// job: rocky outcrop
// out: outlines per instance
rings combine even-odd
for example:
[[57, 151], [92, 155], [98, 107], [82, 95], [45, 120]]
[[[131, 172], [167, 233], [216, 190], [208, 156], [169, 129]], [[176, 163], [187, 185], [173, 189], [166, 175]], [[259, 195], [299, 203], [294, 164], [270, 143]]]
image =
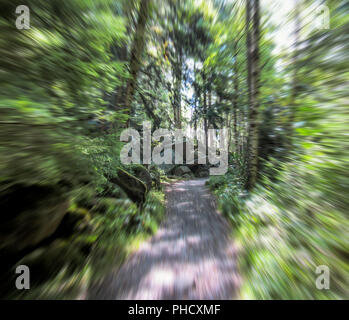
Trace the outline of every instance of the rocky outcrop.
[[54, 186], [46, 186], [36, 185], [26, 186], [17, 184], [3, 191], [0, 200], [1, 213], [0, 234], [0, 250], [4, 250], [7, 252], [18, 252], [31, 247], [35, 246], [45, 239], [51, 236], [57, 229], [68, 210], [69, 204], [69, 197], [61, 188]]
[[165, 174], [167, 175], [171, 175], [173, 171], [177, 166], [178, 165], [172, 164], [162, 164], [158, 166], [160, 167], [159, 168], [164, 171]]
[[67, 239], [57, 239], [48, 245], [37, 249], [32, 252], [19, 261], [18, 264], [20, 264], [28, 266], [30, 270], [30, 278], [31, 286], [35, 287], [51, 279], [59, 273], [65, 267], [65, 277], [72, 275], [76, 271], [80, 270], [84, 264], [88, 252], [84, 252], [80, 244]]
[[121, 188], [122, 188], [129, 198], [138, 205], [140, 205], [144, 203], [146, 194], [147, 192], [147, 187], [145, 183], [136, 177], [131, 174], [120, 168], [118, 168], [117, 171], [117, 176], [114, 177], [110, 179], [111, 182], [116, 184]]
[[88, 210], [84, 208], [76, 208], [69, 211], [64, 217], [62, 221], [54, 234], [55, 238], [66, 238], [83, 233], [88, 233], [92, 232], [92, 227], [90, 223], [91, 219], [90, 214]]
[[197, 171], [196, 176], [202, 178], [209, 177], [209, 170], [205, 169], [200, 169], [202, 170]]
[[210, 176], [209, 175], [209, 166], [205, 165], [197, 165], [196, 167], [192, 169], [195, 176], [201, 178]]
[[182, 176], [186, 174], [187, 175], [193, 175], [191, 170], [186, 166], [182, 165], [178, 167], [177, 167], [173, 170], [173, 174], [176, 176]]
[[132, 166], [132, 171], [136, 177], [142, 181], [146, 186], [149, 192], [152, 187], [152, 177], [150, 173], [144, 166], [140, 165], [136, 165]]

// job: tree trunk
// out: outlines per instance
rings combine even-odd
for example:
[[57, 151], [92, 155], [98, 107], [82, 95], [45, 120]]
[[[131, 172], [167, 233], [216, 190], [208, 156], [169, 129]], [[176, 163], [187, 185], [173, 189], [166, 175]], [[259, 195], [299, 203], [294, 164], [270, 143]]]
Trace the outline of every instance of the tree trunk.
[[174, 81], [173, 102], [174, 121], [176, 129], [181, 129], [181, 102], [182, 98], [181, 93], [182, 84], [183, 72], [182, 67], [183, 69], [183, 56], [181, 52], [179, 52], [178, 59], [175, 64], [173, 70]]
[[233, 110], [233, 115], [234, 121], [233, 125], [234, 131], [235, 152], [238, 153], [239, 151], [239, 143], [237, 127], [238, 99], [238, 92], [239, 86], [238, 79], [238, 75], [237, 54], [237, 40], [234, 45], [234, 72], [234, 76], [233, 80], [234, 86]]
[[226, 115], [226, 121], [225, 126], [228, 130], [228, 154], [230, 153], [231, 149], [232, 135], [231, 131], [232, 131], [231, 125], [232, 119], [230, 112], [227, 112]]
[[194, 81], [193, 86], [194, 84], [194, 113], [193, 111], [194, 117], [194, 129], [196, 133], [197, 127], [197, 114], [196, 116], [197, 111], [198, 95], [198, 93], [196, 81], [197, 70], [196, 69], [196, 63], [194, 59]]
[[[116, 111], [120, 111], [124, 108], [125, 94], [127, 82], [127, 78], [121, 78], [121, 83], [116, 86], [109, 102], [111, 107]], [[129, 62], [128, 55], [128, 46], [127, 41], [123, 41], [119, 43], [112, 44], [111, 51], [113, 55], [113, 60], [120, 62], [126, 66]], [[134, 8], [132, 5], [126, 5], [126, 2], [122, 7], [122, 14], [125, 18], [126, 24], [126, 32], [128, 35], [131, 31], [131, 13]]]
[[291, 108], [290, 111], [290, 115], [286, 127], [288, 138], [288, 144], [289, 149], [292, 149], [293, 141], [293, 124], [295, 119], [296, 109], [296, 98], [298, 94], [298, 87], [299, 83], [297, 61], [298, 63], [298, 50], [300, 39], [301, 24], [300, 15], [300, 11], [299, 0], [295, 0], [295, 23], [294, 38], [295, 36], [294, 43], [294, 50], [291, 62], [293, 66], [293, 76], [290, 103]]
[[[135, 34], [131, 51], [130, 66], [130, 78], [127, 84], [125, 98], [125, 106], [126, 112], [130, 118], [131, 112], [131, 105], [137, 80], [137, 76], [141, 65], [141, 56], [143, 52], [145, 41], [145, 34], [146, 24], [149, 17], [150, 10], [150, 0], [141, 0], [140, 5], [139, 14]], [[129, 119], [128, 122], [129, 125]]]
[[246, 37], [247, 57], [247, 78], [248, 98], [248, 104], [250, 107], [251, 101], [251, 58], [252, 60], [251, 53], [251, 46], [252, 48], [251, 41], [251, 30], [250, 26], [251, 22], [251, 4], [250, 0], [246, 0]]
[[[250, 46], [248, 49], [249, 53], [249, 62], [251, 70], [250, 87], [250, 92], [251, 96], [249, 108], [249, 121], [248, 144], [248, 177], [246, 186], [248, 190], [252, 189], [256, 183], [258, 172], [258, 119], [259, 97], [259, 72], [260, 74], [259, 65], [259, 25], [260, 21], [259, 14], [259, 0], [247, 0], [247, 11], [251, 10], [252, 14], [252, 28]], [[250, 19], [245, 22], [250, 24]], [[249, 19], [251, 16], [247, 16]]]
[[[114, 106], [114, 111], [119, 111], [123, 106], [123, 101], [125, 101], [125, 82], [127, 81], [122, 81], [122, 83], [115, 88], [114, 93], [114, 101], [112, 101], [112, 105]], [[126, 64], [127, 62], [127, 46], [128, 45], [124, 44], [120, 47], [115, 48], [115, 55], [117, 60], [121, 62]]]
[[207, 71], [203, 70], [203, 89], [204, 111], [204, 127], [205, 137], [206, 155], [207, 158], [208, 154], [208, 117], [207, 112], [208, 114], [207, 103], [207, 87], [206, 76], [206, 72]]

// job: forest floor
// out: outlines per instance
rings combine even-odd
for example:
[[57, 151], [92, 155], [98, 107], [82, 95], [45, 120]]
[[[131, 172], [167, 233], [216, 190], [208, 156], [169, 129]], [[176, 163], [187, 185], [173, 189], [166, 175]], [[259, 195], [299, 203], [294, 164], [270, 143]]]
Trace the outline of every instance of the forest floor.
[[226, 220], [217, 212], [215, 200], [205, 185], [206, 179], [187, 180], [165, 185], [166, 203], [166, 217], [154, 236], [142, 244], [136, 252], [132, 254], [118, 271], [111, 274], [98, 291], [88, 297], [91, 299], [234, 299], [236, 295], [240, 280], [236, 268], [236, 250], [231, 238], [231, 229]]

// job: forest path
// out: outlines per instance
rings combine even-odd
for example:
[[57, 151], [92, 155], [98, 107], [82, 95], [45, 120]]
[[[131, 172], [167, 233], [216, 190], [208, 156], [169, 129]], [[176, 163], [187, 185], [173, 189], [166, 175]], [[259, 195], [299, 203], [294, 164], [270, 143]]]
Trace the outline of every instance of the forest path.
[[167, 202], [167, 210], [165, 220], [152, 238], [146, 242], [130, 257], [116, 274], [108, 281], [109, 287], [104, 289], [93, 299], [232, 299], [239, 282], [236, 270], [235, 248], [229, 236], [230, 228], [222, 216], [217, 212], [214, 198], [205, 185], [206, 178], [187, 181], [180, 181], [166, 186], [165, 190]]

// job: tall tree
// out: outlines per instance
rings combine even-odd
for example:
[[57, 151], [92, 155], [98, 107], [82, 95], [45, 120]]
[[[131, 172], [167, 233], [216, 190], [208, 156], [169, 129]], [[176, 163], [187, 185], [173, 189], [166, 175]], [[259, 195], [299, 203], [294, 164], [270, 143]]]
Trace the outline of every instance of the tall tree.
[[247, 189], [252, 189], [256, 182], [258, 173], [258, 119], [259, 97], [259, 75], [260, 75], [259, 58], [260, 15], [259, 0], [246, 0], [246, 23], [250, 32], [250, 41], [247, 41], [248, 48], [248, 67], [250, 71], [249, 92], [250, 96], [249, 107], [249, 117], [248, 140], [248, 170], [247, 183], [246, 185]]
[[298, 94], [299, 83], [298, 70], [298, 54], [301, 28], [300, 9], [301, 4], [299, 0], [295, 0], [294, 15], [294, 21], [295, 25], [294, 36], [294, 50], [292, 54], [291, 64], [293, 65], [292, 86], [290, 100], [290, 107], [291, 105], [290, 115], [287, 123], [288, 139], [289, 145], [289, 149], [292, 149], [293, 131], [293, 124], [295, 119], [296, 109], [296, 98]]
[[[119, 61], [122, 63], [124, 71], [123, 74], [120, 74], [119, 80], [109, 101], [112, 109], [116, 111], [120, 111], [124, 106], [123, 106], [125, 99], [125, 94], [127, 83], [127, 73], [125, 69], [129, 62], [128, 53], [129, 41], [126, 36], [123, 41], [115, 42], [111, 47], [111, 51], [113, 56], [113, 60]], [[128, 1], [124, 0], [119, 2], [116, 10], [123, 17], [126, 29], [126, 34], [130, 34], [132, 29], [132, 20], [133, 12], [136, 11], [136, 0]]]
[[233, 129], [234, 133], [235, 151], [237, 154], [239, 151], [239, 143], [237, 127], [238, 101], [239, 82], [238, 77], [238, 41], [236, 41], [238, 40], [234, 41], [234, 63], [233, 70], [234, 74], [233, 79], [234, 92], [233, 101]]
[[178, 53], [176, 57], [176, 61], [173, 65], [173, 78], [174, 82], [172, 106], [173, 106], [174, 118], [175, 127], [180, 129], [182, 125], [182, 113], [181, 109], [182, 97], [182, 92], [183, 70], [183, 55], [182, 48], [181, 46], [177, 46], [176, 50], [177, 48]]
[[132, 100], [134, 93], [137, 80], [137, 76], [139, 71], [141, 67], [141, 56], [143, 52], [145, 41], [145, 31], [148, 18], [150, 14], [150, 10], [151, 0], [141, 0], [140, 5], [138, 19], [136, 26], [135, 34], [132, 46], [131, 53], [129, 69], [130, 69], [130, 77], [127, 84], [126, 90], [125, 101], [124, 105], [127, 113], [130, 117], [131, 111], [131, 106]]
[[183, 72], [185, 60], [185, 54], [187, 47], [187, 40], [186, 42], [187, 34], [186, 32], [187, 28], [187, 13], [185, 1], [179, 0], [169, 0], [168, 25], [169, 28], [168, 33], [168, 39], [169, 43], [168, 48], [169, 55], [168, 55], [172, 71], [172, 87], [171, 85], [172, 97], [171, 101], [173, 112], [174, 124], [176, 128], [181, 128], [182, 124], [182, 112], [181, 108], [182, 102], [182, 94]]

